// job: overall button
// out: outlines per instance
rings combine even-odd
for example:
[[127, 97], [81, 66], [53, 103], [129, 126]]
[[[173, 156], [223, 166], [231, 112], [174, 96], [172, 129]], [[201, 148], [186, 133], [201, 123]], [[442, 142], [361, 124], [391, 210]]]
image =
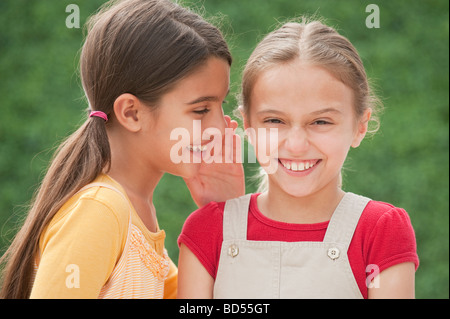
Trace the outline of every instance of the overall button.
[[337, 248], [332, 248], [328, 249], [328, 254], [327, 252], [328, 257], [332, 259], [333, 260], [337, 259], [339, 257], [340, 253], [339, 249]]
[[233, 244], [229, 246], [228, 251], [228, 255], [234, 258], [235, 257], [239, 254], [239, 249], [237, 245]]

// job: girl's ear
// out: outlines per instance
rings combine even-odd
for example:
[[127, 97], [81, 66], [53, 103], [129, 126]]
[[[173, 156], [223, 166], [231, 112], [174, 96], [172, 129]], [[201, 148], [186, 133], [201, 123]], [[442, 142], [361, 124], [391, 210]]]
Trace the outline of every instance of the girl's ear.
[[358, 123], [357, 130], [355, 133], [355, 136], [353, 142], [351, 146], [355, 148], [359, 147], [360, 144], [364, 138], [368, 130], [368, 124], [371, 117], [372, 111], [370, 108], [367, 108]]
[[142, 126], [140, 119], [143, 111], [143, 106], [141, 102], [137, 97], [133, 95], [128, 93], [124, 93], [117, 98], [114, 103], [114, 114], [118, 122], [126, 129], [132, 132], [136, 132], [140, 130]]

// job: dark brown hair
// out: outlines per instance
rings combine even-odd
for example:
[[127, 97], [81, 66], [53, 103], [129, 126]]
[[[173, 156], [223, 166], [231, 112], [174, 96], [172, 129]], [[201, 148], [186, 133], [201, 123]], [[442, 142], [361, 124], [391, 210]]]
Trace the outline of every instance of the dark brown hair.
[[[80, 56], [80, 69], [82, 84], [91, 110], [101, 111], [112, 117], [114, 100], [123, 93], [133, 94], [154, 110], [160, 97], [169, 91], [182, 79], [213, 56], [223, 59], [231, 65], [232, 59], [227, 45], [220, 31], [197, 14], [168, 0], [125, 0], [109, 2], [102, 6], [97, 14], [91, 17], [87, 24], [87, 36]], [[0, 260], [4, 265], [0, 298], [28, 298], [31, 291], [33, 270], [41, 233], [65, 202], [85, 185], [91, 182], [103, 171], [108, 171], [111, 159], [110, 149], [104, 119], [94, 117], [89, 119], [58, 148], [45, 177], [35, 195], [25, 222], [9, 248]]]

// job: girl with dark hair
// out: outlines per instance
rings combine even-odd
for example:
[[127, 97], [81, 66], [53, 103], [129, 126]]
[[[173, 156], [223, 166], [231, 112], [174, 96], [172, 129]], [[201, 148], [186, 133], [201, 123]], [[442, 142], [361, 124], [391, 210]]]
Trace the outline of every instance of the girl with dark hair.
[[[164, 247], [165, 232], [159, 228], [153, 203], [153, 191], [165, 172], [184, 177], [196, 203], [200, 206], [212, 200], [232, 198], [244, 193], [243, 169], [241, 164], [213, 165], [206, 170], [217, 170], [208, 176], [202, 175], [206, 169], [199, 163], [174, 163], [170, 158], [170, 148], [177, 142], [170, 139], [172, 129], [183, 127], [191, 133], [193, 120], [201, 121], [202, 129], [214, 128], [223, 132], [226, 127], [236, 128], [238, 124], [223, 115], [222, 104], [229, 90], [229, 75], [232, 58], [224, 38], [218, 29], [196, 14], [168, 0], [125, 0], [106, 3], [88, 22], [88, 33], [81, 53], [80, 64], [82, 84], [90, 107], [90, 113], [84, 124], [59, 147], [36, 194], [24, 224], [1, 260], [4, 264], [0, 298], [174, 298], [177, 291], [177, 270]], [[189, 157], [201, 155], [211, 144], [209, 140], [190, 140], [185, 148]]]

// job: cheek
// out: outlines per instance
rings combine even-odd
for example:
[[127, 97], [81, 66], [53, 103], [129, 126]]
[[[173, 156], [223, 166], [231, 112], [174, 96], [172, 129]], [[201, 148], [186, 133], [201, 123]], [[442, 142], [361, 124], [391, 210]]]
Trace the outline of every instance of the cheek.
[[274, 128], [267, 129], [263, 128], [259, 128], [256, 132], [251, 135], [253, 135], [252, 140], [252, 145], [256, 145], [256, 149], [261, 153], [263, 153], [268, 156], [273, 156], [277, 153], [278, 147], [280, 141], [279, 138], [278, 129]]
[[255, 154], [256, 158], [261, 166], [266, 170], [268, 174], [272, 174], [276, 171], [278, 164], [278, 147], [279, 143], [278, 130], [275, 128], [268, 129], [264, 128], [259, 128], [256, 130], [252, 128], [245, 130], [251, 144], [252, 144]]
[[339, 152], [339, 150], [348, 150], [352, 144], [354, 136], [350, 130], [345, 129], [345, 127], [338, 127], [326, 132], [310, 132], [310, 138], [311, 144], [316, 146], [324, 151], [331, 152]]
[[344, 163], [350, 148], [350, 142], [348, 138], [341, 135], [337, 137], [326, 136], [328, 137], [323, 137], [315, 144], [326, 160], [326, 165], [329, 167], [333, 167], [339, 170]]

